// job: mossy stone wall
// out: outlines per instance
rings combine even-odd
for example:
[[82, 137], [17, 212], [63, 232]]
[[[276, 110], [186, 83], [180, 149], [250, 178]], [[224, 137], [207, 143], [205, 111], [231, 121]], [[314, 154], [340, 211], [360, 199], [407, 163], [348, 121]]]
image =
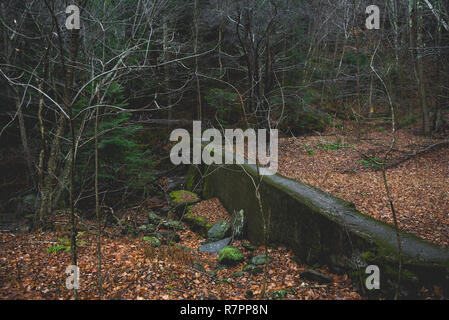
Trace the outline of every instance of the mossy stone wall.
[[[278, 175], [259, 177], [255, 165], [240, 165], [210, 166], [202, 168], [205, 179], [203, 197], [218, 197], [229, 212], [244, 209], [247, 219], [246, 236], [252, 243], [263, 244], [263, 221], [255, 194], [254, 182], [262, 180], [260, 191], [265, 215], [270, 217], [269, 239], [272, 244], [283, 244], [293, 250], [299, 262], [310, 264], [326, 264], [335, 272], [345, 272], [351, 275], [363, 291], [366, 265], [378, 265], [380, 270], [381, 289], [364, 292], [368, 295], [392, 296], [396, 282], [398, 266], [398, 254], [395, 229], [390, 225], [376, 220], [357, 211], [352, 204], [312, 187]], [[416, 297], [423, 284], [429, 286], [436, 285], [449, 294], [449, 250], [425, 241], [405, 232], [399, 232], [402, 240], [404, 266], [401, 284], [401, 295], [409, 297]]]

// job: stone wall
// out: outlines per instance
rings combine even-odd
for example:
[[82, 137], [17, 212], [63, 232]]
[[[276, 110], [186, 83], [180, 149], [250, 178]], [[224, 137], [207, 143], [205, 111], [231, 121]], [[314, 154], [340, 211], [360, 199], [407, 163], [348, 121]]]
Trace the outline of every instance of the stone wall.
[[[298, 262], [310, 264], [327, 264], [333, 272], [348, 273], [359, 286], [364, 287], [365, 271], [367, 265], [378, 265], [380, 270], [381, 289], [364, 292], [368, 295], [380, 294], [391, 297], [397, 279], [398, 261], [398, 254], [396, 232], [391, 225], [378, 221], [357, 211], [352, 204], [317, 189], [279, 175], [258, 176], [256, 165], [244, 165], [209, 166], [202, 169], [204, 180], [203, 198], [218, 197], [229, 212], [244, 209], [247, 221], [246, 230], [247, 238], [253, 243], [262, 244], [264, 237], [263, 228], [264, 222], [255, 193], [255, 183], [261, 180], [260, 192], [266, 221], [270, 222], [269, 240], [271, 244], [282, 244], [292, 249]], [[402, 245], [403, 271], [401, 286], [402, 296], [415, 297], [422, 285], [436, 285], [445, 290], [447, 297], [449, 293], [449, 250], [425, 241], [405, 232], [400, 232]]]

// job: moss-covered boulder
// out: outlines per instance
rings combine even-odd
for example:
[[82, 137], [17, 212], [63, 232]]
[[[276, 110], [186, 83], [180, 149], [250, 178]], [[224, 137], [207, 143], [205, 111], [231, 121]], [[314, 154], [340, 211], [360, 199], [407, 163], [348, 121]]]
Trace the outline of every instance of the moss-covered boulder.
[[207, 237], [207, 234], [208, 230], [213, 226], [203, 217], [199, 217], [193, 216], [189, 214], [187, 214], [183, 217], [183, 221], [189, 226], [192, 231], [204, 237]]
[[271, 258], [266, 256], [267, 255], [260, 255], [256, 256], [251, 259], [251, 263], [254, 265], [264, 265], [266, 262], [266, 260], [268, 264], [269, 263], [271, 262]]
[[199, 201], [200, 200], [197, 194], [194, 193], [186, 190], [178, 190], [176, 191], [172, 191], [169, 195], [171, 203], [173, 206], [177, 206], [190, 205], [195, 203]]
[[226, 247], [222, 249], [219, 253], [218, 258], [219, 263], [220, 263], [224, 265], [235, 265], [243, 261], [244, 260], [244, 256], [240, 250], [234, 247], [230, 246], [226, 246]]
[[224, 220], [223, 220], [216, 223], [208, 230], [207, 235], [207, 242], [213, 242], [221, 240], [231, 235], [231, 227], [230, 223]]

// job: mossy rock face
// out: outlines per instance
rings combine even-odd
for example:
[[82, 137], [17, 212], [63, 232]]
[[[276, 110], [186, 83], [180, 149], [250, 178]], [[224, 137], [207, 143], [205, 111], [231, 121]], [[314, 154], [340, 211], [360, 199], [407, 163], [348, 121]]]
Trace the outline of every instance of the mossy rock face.
[[197, 194], [194, 193], [186, 190], [178, 190], [170, 193], [169, 195], [171, 203], [173, 206], [177, 207], [185, 205], [190, 205], [200, 201], [200, 199]]
[[266, 260], [268, 264], [269, 263], [271, 262], [271, 258], [266, 256], [267, 255], [260, 255], [256, 256], [251, 259], [251, 263], [254, 265], [264, 265], [266, 262]]
[[208, 230], [207, 235], [207, 242], [213, 242], [221, 240], [225, 238], [231, 234], [231, 227], [230, 223], [224, 220], [223, 220], [216, 223]]
[[188, 214], [184, 216], [183, 221], [189, 226], [192, 231], [204, 237], [207, 237], [207, 234], [208, 230], [213, 226], [203, 217], [196, 217], [189, 214]]
[[243, 261], [244, 260], [244, 256], [240, 250], [234, 247], [230, 246], [226, 246], [226, 247], [222, 249], [219, 253], [218, 258], [219, 263], [220, 263], [224, 265], [235, 265]]
[[149, 244], [154, 247], [159, 247], [161, 245], [161, 241], [155, 236], [151, 236], [147, 237], [144, 237], [143, 240], [144, 240]]

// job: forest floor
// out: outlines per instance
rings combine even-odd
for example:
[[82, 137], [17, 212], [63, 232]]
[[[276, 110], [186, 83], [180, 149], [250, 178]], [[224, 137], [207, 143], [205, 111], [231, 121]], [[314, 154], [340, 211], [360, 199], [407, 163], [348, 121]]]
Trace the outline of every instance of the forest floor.
[[[204, 239], [187, 228], [178, 232], [181, 239], [176, 245], [163, 245], [157, 248], [149, 247], [141, 236], [119, 236], [117, 227], [107, 227], [102, 242], [102, 267], [104, 299], [255, 299], [260, 296], [264, 276], [263, 272], [256, 275], [245, 273], [236, 276], [232, 275], [243, 268], [244, 262], [229, 268], [220, 268], [216, 255], [197, 251]], [[68, 231], [14, 234], [10, 233], [0, 233], [0, 299], [73, 299], [73, 293], [65, 287], [67, 275], [64, 270], [71, 264], [70, 252], [63, 249], [55, 253], [47, 250], [61, 243], [61, 238], [68, 239]], [[315, 270], [332, 278], [332, 283], [322, 284], [305, 279], [298, 273], [311, 267], [294, 262], [292, 252], [284, 248], [268, 248], [269, 257], [273, 260], [268, 264], [266, 291], [269, 298], [294, 299], [306, 300], [315, 299], [362, 299], [346, 275], [338, 275], [330, 273], [325, 266]], [[80, 270], [79, 299], [99, 299], [96, 279], [96, 239], [94, 231], [85, 231], [79, 236], [78, 263]], [[211, 221], [229, 219], [229, 215], [216, 198], [196, 204], [190, 214], [207, 217]], [[235, 240], [232, 245], [242, 250], [247, 261], [253, 256], [266, 253], [263, 246], [250, 250], [242, 246], [244, 240]], [[148, 212], [142, 208], [141, 212], [132, 214], [134, 221], [144, 220]], [[57, 217], [59, 225], [68, 224], [66, 213]], [[82, 225], [95, 224], [88, 221], [81, 221]]]
[[[205, 239], [184, 226], [183, 230], [177, 231], [181, 241], [173, 245], [164, 244], [157, 248], [150, 247], [143, 239], [144, 234], [123, 235], [119, 226], [109, 226], [104, 229], [102, 244], [103, 299], [258, 299], [261, 292], [264, 274], [237, 273], [254, 256], [265, 253], [265, 248], [261, 246], [252, 250], [247, 248], [245, 240], [235, 240], [232, 244], [244, 253], [246, 261], [229, 268], [221, 268], [217, 260], [217, 255], [197, 251]], [[334, 131], [328, 131], [320, 135], [280, 139], [279, 150], [279, 173], [321, 189], [355, 204], [357, 209], [380, 220], [393, 223], [380, 171], [376, 167], [376, 163], [367, 159], [382, 160], [392, 138], [388, 132], [375, 132], [362, 135], [361, 139]], [[69, 235], [68, 213], [61, 212], [53, 217], [57, 231], [25, 233], [0, 233], [0, 299], [73, 299], [73, 292], [66, 288], [66, 269], [71, 263], [70, 251], [66, 251]], [[401, 228], [436, 243], [449, 247], [449, 146], [445, 145], [421, 154], [388, 169], [387, 176], [389, 185]], [[330, 272], [326, 266], [310, 266], [297, 264], [291, 251], [283, 247], [267, 249], [271, 260], [267, 270], [266, 298], [297, 299], [301, 300], [320, 299], [363, 299], [347, 275], [337, 275]], [[79, 224], [84, 231], [79, 235], [78, 265], [80, 269], [79, 299], [99, 299], [96, 277], [96, 242], [94, 222], [80, 218]], [[402, 159], [409, 154], [439, 141], [414, 135], [408, 131], [399, 130], [396, 135], [396, 141], [389, 163]], [[194, 216], [204, 216], [211, 223], [230, 219], [229, 215], [216, 198], [197, 203], [189, 213]], [[148, 223], [148, 214], [153, 208], [161, 206], [160, 200], [149, 199], [142, 205], [128, 210], [121, 216], [136, 226]], [[332, 279], [330, 283], [324, 284], [308, 280], [299, 273], [307, 269], [313, 269]], [[422, 288], [422, 297], [438, 298], [438, 290]]]
[[[394, 223], [384, 185], [381, 171], [377, 162], [383, 161], [386, 152], [391, 144], [391, 133], [386, 131], [366, 133], [359, 139], [354, 136], [338, 134], [334, 129], [320, 135], [279, 139], [279, 166], [278, 173], [313, 186], [353, 203], [360, 212], [389, 223]], [[420, 237], [445, 246], [449, 246], [449, 143], [414, 156], [388, 169], [386, 176], [398, 219], [399, 227]], [[432, 139], [415, 135], [409, 131], [399, 129], [395, 136], [396, 140], [387, 164], [396, 163], [410, 154], [444, 139]]]

